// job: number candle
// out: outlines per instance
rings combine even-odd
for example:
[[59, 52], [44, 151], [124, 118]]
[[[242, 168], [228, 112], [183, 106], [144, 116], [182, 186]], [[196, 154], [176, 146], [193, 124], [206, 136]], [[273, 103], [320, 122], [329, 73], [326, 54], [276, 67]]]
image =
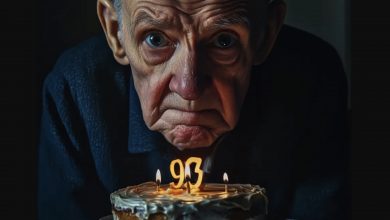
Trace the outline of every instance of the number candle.
[[[200, 168], [200, 167], [202, 163], [202, 159], [197, 157], [190, 157], [185, 161], [185, 165], [183, 163], [180, 159], [176, 159], [170, 162], [170, 171], [173, 178], [178, 180], [177, 183], [171, 182], [170, 185], [173, 188], [177, 189], [181, 188], [184, 183], [184, 180], [187, 187], [187, 188], [194, 189], [198, 189], [200, 186], [202, 182], [203, 178], [203, 172]], [[197, 175], [198, 176], [197, 180], [194, 185], [188, 180], [187, 179], [191, 178], [190, 169], [190, 165], [195, 163], [195, 167], [194, 171]], [[187, 178], [186, 174], [188, 174], [190, 178]], [[186, 167], [187, 170], [185, 170], [185, 166]], [[175, 169], [175, 168], [175, 167], [179, 169]]]
[[[177, 185], [173, 182], [170, 183], [170, 186], [176, 189], [179, 189], [183, 185], [185, 176], [184, 175], [184, 167], [182, 161], [179, 159], [175, 159], [177, 160], [173, 160], [170, 164], [170, 170], [171, 174], [174, 179], [178, 179]], [[177, 174], [175, 170], [175, 165], [178, 165], [179, 167], [179, 173]]]

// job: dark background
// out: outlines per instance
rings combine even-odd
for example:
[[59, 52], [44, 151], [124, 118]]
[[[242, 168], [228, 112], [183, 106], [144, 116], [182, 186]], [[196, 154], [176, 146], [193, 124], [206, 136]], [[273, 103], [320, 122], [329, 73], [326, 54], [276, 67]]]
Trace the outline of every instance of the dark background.
[[[38, 0], [36, 1], [7, 1], [8, 5], [0, 6], [1, 22], [1, 68], [0, 94], [1, 114], [0, 123], [3, 127], [0, 138], [1, 160], [0, 171], [2, 194], [0, 201], [0, 219], [5, 219], [2, 215], [13, 214], [15, 219], [36, 219], [36, 150], [38, 139], [41, 102], [41, 88], [43, 79], [53, 66], [62, 51], [101, 31], [96, 14], [96, 0], [64, 0], [60, 1]], [[352, 63], [345, 68], [351, 77], [351, 106], [353, 106], [351, 122], [351, 161], [350, 176], [352, 191], [352, 219], [389, 219], [390, 154], [388, 149], [390, 145], [389, 123], [390, 101], [389, 59], [390, 37], [388, 7], [383, 6], [383, 2], [367, 1], [360, 2], [354, 1], [350, 9], [346, 7], [345, 19], [347, 27], [350, 20], [351, 33], [345, 31], [345, 63]], [[297, 10], [295, 16], [303, 16], [299, 10], [309, 12], [314, 16], [318, 16], [306, 7], [303, 1], [286, 0], [289, 5], [294, 3]], [[323, 8], [327, 1], [320, 1], [319, 8]], [[328, 31], [324, 31], [329, 36], [339, 35], [336, 30], [333, 35]], [[332, 43], [326, 36], [321, 36]], [[351, 37], [350, 48], [348, 41]]]

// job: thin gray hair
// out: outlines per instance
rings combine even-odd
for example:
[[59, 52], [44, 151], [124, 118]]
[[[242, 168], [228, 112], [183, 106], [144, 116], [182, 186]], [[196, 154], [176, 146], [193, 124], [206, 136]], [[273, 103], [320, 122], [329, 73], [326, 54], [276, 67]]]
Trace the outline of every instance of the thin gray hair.
[[123, 29], [122, 28], [122, 11], [121, 13], [122, 5], [122, 0], [112, 0], [113, 2], [114, 8], [116, 12], [118, 21], [119, 30]]

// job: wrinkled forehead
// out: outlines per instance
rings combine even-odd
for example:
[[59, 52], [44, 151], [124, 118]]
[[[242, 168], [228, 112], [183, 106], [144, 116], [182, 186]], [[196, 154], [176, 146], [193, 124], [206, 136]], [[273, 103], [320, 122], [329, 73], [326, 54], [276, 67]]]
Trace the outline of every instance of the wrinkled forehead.
[[208, 22], [212, 23], [216, 21], [229, 23], [236, 22], [248, 25], [262, 17], [269, 1], [270, 0], [161, 0], [157, 1], [149, 0], [122, 0], [128, 13], [130, 16], [131, 23], [136, 24], [142, 21], [149, 20], [149, 22], [153, 22], [153, 20], [166, 20], [173, 24], [178, 23], [190, 23], [194, 24], [198, 23], [207, 24]]
[[252, 6], [247, 8], [250, 9], [256, 9], [252, 7], [255, 6], [261, 6], [265, 5], [274, 1], [275, 0], [157, 0], [159, 1], [151, 0], [122, 0], [123, 2], [130, 3], [132, 9], [144, 5], [150, 5], [172, 7], [179, 9], [184, 13], [193, 14], [197, 12], [202, 11], [202, 8], [207, 7], [228, 7], [233, 8], [236, 6]]

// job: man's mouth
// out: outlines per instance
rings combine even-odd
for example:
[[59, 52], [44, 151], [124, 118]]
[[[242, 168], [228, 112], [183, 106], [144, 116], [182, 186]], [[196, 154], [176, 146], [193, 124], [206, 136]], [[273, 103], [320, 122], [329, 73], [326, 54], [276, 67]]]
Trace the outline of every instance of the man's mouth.
[[162, 116], [166, 122], [168, 122], [172, 126], [169, 133], [170, 134], [172, 143], [180, 149], [185, 149], [202, 147], [206, 147], [210, 145], [213, 141], [215, 135], [213, 133], [213, 128], [217, 127], [221, 125], [221, 117], [216, 110], [189, 111], [174, 109], [169, 109], [164, 112]]
[[199, 126], [209, 128], [214, 126], [219, 122], [217, 121], [219, 117], [217, 110], [188, 111], [186, 111], [174, 109], [168, 109], [163, 113], [162, 117], [163, 117], [165, 121], [169, 121], [171, 124], [176, 126], [181, 125], [191, 127], [195, 127]]
[[225, 131], [227, 127], [227, 125], [219, 111], [215, 109], [203, 109], [196, 111], [187, 111], [187, 109], [180, 109], [171, 107], [163, 111], [157, 121], [153, 126], [151, 130], [158, 130], [162, 132], [168, 141], [179, 149], [187, 149], [203, 147], [207, 147], [211, 145], [217, 137]]

